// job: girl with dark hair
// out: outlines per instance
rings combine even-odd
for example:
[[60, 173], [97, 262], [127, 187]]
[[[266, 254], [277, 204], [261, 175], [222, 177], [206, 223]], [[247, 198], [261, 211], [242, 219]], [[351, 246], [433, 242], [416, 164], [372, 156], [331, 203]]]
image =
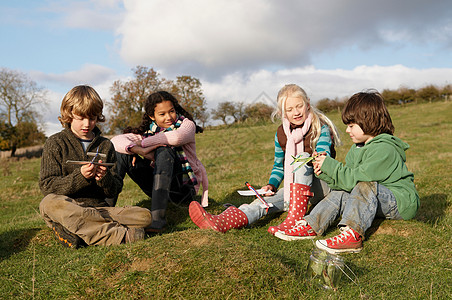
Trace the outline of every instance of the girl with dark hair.
[[118, 164], [118, 174], [124, 179], [126, 172], [132, 180], [136, 182], [146, 195], [151, 196], [151, 208], [152, 222], [145, 232], [160, 232], [166, 227], [166, 211], [169, 200], [178, 203], [184, 202], [189, 203], [197, 192], [201, 184], [203, 185], [203, 193], [201, 203], [204, 207], [208, 206], [208, 182], [205, 168], [196, 156], [195, 133], [202, 132], [202, 128], [196, 125], [191, 114], [181, 107], [175, 97], [164, 90], [150, 94], [145, 103], [145, 110], [141, 124], [137, 127], [128, 127], [124, 130], [124, 134], [116, 136], [111, 140], [117, 152]]

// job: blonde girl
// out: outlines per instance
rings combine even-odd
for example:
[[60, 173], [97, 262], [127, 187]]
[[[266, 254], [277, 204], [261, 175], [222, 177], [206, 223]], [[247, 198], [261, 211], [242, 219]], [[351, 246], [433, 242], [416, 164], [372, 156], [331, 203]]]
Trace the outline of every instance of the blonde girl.
[[[208, 213], [197, 202], [191, 202], [189, 210], [191, 219], [199, 228], [210, 228], [217, 231], [225, 232], [232, 228], [239, 228], [251, 224], [267, 214], [288, 211], [287, 218], [279, 226], [272, 226], [267, 230], [273, 234], [279, 231], [284, 232], [294, 227], [296, 222], [302, 219], [307, 209], [308, 202], [313, 195], [311, 186], [315, 192], [316, 198], [310, 200], [314, 204], [321, 200], [329, 191], [327, 185], [321, 182], [314, 176], [312, 164], [302, 164], [302, 162], [294, 162], [294, 157], [302, 159], [321, 153], [328, 156], [335, 157], [334, 145], [340, 145], [340, 141], [336, 127], [323, 113], [311, 106], [309, 97], [302, 88], [294, 84], [290, 84], [283, 87], [279, 92], [277, 98], [277, 107], [272, 116], [273, 121], [276, 116], [281, 118], [282, 122], [275, 135], [275, 152], [274, 163], [268, 184], [262, 188], [267, 192], [264, 199], [273, 206], [267, 210], [258, 199], [249, 204], [244, 204], [237, 208], [231, 206], [219, 215], [212, 215]], [[284, 188], [278, 189], [283, 179], [285, 183]]]

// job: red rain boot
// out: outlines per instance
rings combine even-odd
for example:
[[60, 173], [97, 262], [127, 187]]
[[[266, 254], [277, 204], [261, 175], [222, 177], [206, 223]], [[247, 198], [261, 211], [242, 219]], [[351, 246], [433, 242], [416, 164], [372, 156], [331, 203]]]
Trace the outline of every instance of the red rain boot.
[[229, 207], [219, 215], [214, 215], [207, 213], [200, 203], [196, 201], [192, 201], [189, 206], [189, 214], [191, 219], [199, 228], [204, 229], [213, 229], [213, 230], [225, 233], [230, 229], [238, 229], [248, 225], [248, 220], [246, 214], [237, 208], [233, 206]]
[[296, 183], [290, 183], [290, 201], [288, 214], [285, 220], [279, 225], [275, 226], [271, 226], [268, 228], [268, 232], [274, 235], [277, 231], [284, 231], [292, 228], [295, 224], [295, 222], [301, 220], [304, 216], [306, 212], [309, 199], [314, 194], [310, 190], [311, 187], [307, 185]]

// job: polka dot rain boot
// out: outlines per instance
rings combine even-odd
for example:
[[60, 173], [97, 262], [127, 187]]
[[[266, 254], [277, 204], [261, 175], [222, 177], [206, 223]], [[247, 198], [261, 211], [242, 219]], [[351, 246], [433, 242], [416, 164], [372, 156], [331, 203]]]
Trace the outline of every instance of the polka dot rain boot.
[[229, 207], [219, 215], [214, 215], [207, 213], [198, 201], [192, 201], [189, 206], [189, 215], [192, 220], [199, 228], [204, 229], [211, 229], [220, 232], [224, 233], [231, 229], [238, 229], [244, 227], [248, 224], [248, 219], [245, 213], [233, 206]]
[[268, 232], [274, 235], [276, 232], [281, 231], [283, 232], [292, 228], [295, 224], [295, 222], [301, 220], [304, 216], [306, 212], [308, 204], [309, 198], [313, 196], [313, 193], [310, 191], [311, 187], [307, 185], [296, 183], [291, 183], [290, 188], [291, 189], [290, 196], [290, 201], [288, 214], [285, 220], [279, 225], [275, 226], [271, 226], [268, 228]]

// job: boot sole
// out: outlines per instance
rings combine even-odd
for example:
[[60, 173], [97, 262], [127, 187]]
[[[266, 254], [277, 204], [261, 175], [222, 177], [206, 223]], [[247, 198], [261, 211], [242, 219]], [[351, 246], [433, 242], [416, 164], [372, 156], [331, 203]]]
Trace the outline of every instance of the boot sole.
[[276, 231], [275, 236], [283, 240], [290, 241], [298, 240], [309, 239], [313, 239], [317, 237], [315, 236], [295, 236], [285, 235], [285, 234], [281, 232], [277, 232]]

